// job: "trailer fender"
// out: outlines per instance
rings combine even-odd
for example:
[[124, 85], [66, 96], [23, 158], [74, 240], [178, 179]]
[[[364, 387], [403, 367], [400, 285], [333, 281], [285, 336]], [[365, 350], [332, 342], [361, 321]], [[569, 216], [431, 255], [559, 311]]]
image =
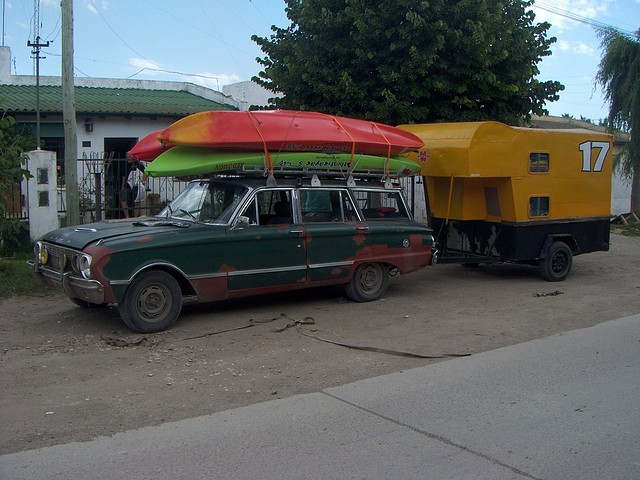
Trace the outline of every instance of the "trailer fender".
[[548, 254], [551, 247], [555, 242], [560, 241], [568, 245], [571, 250], [573, 255], [579, 254], [579, 248], [577, 243], [575, 239], [572, 234], [554, 234], [552, 235], [548, 235], [542, 248], [540, 254], [539, 259], [543, 259], [547, 257]]

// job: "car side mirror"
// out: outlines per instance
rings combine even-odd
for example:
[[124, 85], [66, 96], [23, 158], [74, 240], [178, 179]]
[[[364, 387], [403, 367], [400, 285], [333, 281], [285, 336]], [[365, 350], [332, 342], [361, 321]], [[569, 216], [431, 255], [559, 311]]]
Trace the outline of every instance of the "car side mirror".
[[250, 217], [239, 215], [235, 221], [232, 226], [233, 229], [240, 229], [249, 227], [250, 223]]

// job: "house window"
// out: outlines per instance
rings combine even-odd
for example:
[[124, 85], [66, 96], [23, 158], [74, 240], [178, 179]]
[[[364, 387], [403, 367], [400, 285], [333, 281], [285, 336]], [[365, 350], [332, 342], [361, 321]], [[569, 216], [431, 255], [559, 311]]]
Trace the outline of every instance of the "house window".
[[540, 152], [534, 152], [530, 154], [529, 169], [529, 173], [545, 173], [549, 172], [549, 154]]
[[534, 197], [530, 197], [529, 206], [529, 217], [544, 217], [549, 215], [549, 196], [536, 196]]

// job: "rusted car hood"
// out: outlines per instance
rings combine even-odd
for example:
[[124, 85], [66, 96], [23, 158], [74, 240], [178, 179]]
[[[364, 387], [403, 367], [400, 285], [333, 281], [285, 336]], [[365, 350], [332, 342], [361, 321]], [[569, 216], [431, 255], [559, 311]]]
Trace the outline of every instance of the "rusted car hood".
[[108, 221], [67, 227], [52, 231], [43, 236], [42, 240], [67, 247], [81, 250], [88, 245], [99, 240], [130, 235], [143, 235], [148, 234], [152, 229], [154, 233], [164, 230], [170, 230], [178, 228], [187, 228], [192, 224], [189, 222], [169, 219], [155, 218], [144, 218], [127, 221], [118, 220], [114, 221]]

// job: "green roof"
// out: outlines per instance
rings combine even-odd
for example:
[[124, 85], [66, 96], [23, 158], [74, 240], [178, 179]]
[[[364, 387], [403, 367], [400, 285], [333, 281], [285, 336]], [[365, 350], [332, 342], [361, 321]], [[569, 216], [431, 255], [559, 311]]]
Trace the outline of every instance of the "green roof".
[[[165, 90], [152, 90], [128, 88], [115, 88], [81, 87], [75, 86], [75, 102], [77, 114], [144, 116], [183, 116], [203, 111], [214, 110], [237, 110], [232, 106], [216, 102], [185, 91]], [[12, 114], [36, 113], [36, 87], [32, 85], [0, 85], [0, 109]], [[40, 86], [40, 112], [44, 114], [62, 113], [62, 86]]]

